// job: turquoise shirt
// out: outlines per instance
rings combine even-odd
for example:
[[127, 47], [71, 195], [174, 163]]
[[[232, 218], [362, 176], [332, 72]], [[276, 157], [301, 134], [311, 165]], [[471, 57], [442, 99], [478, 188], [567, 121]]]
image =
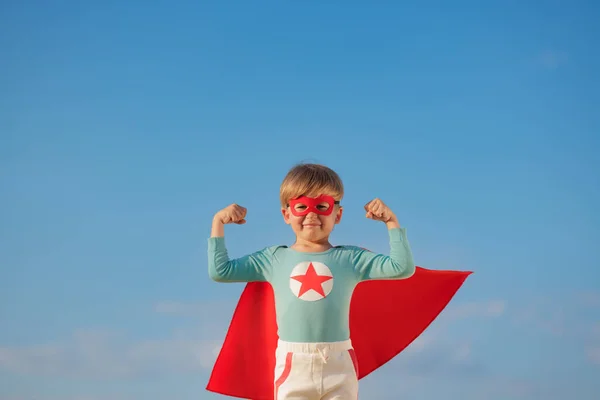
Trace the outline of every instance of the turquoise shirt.
[[357, 284], [362, 281], [374, 279], [404, 279], [413, 275], [415, 271], [414, 261], [404, 228], [389, 229], [390, 249], [389, 256], [372, 252], [356, 246], [338, 246], [323, 252], [300, 252], [285, 246], [272, 246], [234, 260], [229, 258], [223, 237], [213, 237], [208, 239], [208, 271], [211, 278], [218, 282], [269, 282], [274, 290], [279, 339], [290, 342], [328, 342], [349, 340], [349, 313], [352, 294]]

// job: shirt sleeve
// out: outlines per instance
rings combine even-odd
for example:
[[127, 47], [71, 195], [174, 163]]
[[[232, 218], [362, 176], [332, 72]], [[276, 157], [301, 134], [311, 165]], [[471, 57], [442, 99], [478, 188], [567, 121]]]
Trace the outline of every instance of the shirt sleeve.
[[353, 263], [360, 280], [387, 279], [405, 279], [411, 277], [414, 273], [416, 269], [413, 259], [413, 255], [408, 242], [405, 228], [394, 228], [389, 230], [390, 255], [389, 256], [372, 252], [365, 249], [357, 249], [353, 257]]
[[271, 248], [267, 248], [245, 256], [235, 259], [230, 259], [225, 245], [225, 241], [224, 237], [212, 237], [208, 239], [208, 274], [211, 279], [218, 282], [242, 282], [269, 281], [271, 274], [273, 262], [273, 252]]

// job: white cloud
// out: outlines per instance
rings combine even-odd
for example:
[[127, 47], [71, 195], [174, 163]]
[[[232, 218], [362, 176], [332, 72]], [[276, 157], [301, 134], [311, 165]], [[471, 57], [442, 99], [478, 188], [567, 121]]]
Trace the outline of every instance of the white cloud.
[[403, 353], [397, 358], [372, 375], [364, 379], [361, 384], [361, 392], [364, 398], [379, 400], [393, 400], [401, 398], [416, 398], [431, 399], [443, 397], [448, 398], [458, 398], [466, 400], [492, 399], [496, 400], [504, 398], [519, 399], [529, 399], [534, 385], [524, 380], [497, 374], [478, 359], [472, 351], [471, 343], [467, 341], [456, 342], [449, 340], [445, 341], [432, 341], [430, 345], [420, 350], [419, 354]]
[[[144, 377], [150, 380], [171, 375], [189, 374], [206, 376], [216, 358], [234, 303], [193, 304], [171, 301], [156, 304], [155, 311], [161, 314], [193, 317], [206, 324], [199, 327], [174, 333], [167, 337], [135, 339], [115, 332], [94, 330], [78, 331], [65, 340], [21, 347], [0, 347], [0, 369], [24, 375], [76, 378], [93, 378], [114, 381], [135, 382], [133, 378]], [[542, 398], [558, 399], [548, 384], [528, 381], [515, 376], [501, 376], [475, 351], [482, 338], [451, 335], [447, 328], [458, 320], [461, 325], [467, 318], [469, 324], [481, 324], [504, 316], [508, 309], [503, 299], [469, 303], [451, 303], [440, 317], [444, 320], [434, 324], [397, 357], [375, 373], [363, 380], [361, 386], [362, 397], [374, 400], [396, 399], [404, 397], [439, 398], [441, 393], [448, 397], [472, 400], [484, 398], [494, 400], [503, 398], [520, 399], [538, 398], [540, 393], [549, 395]], [[587, 345], [581, 344], [589, 362], [598, 364], [600, 360], [600, 324], [588, 327]], [[536, 322], [538, 317], [558, 308], [556, 302], [546, 300], [535, 304], [527, 314]], [[81, 397], [60, 397], [69, 400], [109, 400], [98, 396]], [[58, 400], [36, 393], [31, 398], [43, 400]], [[561, 303], [567, 316], [572, 311], [563, 299]], [[140, 394], [130, 399], [148, 398]], [[527, 325], [538, 328], [545, 325]]]
[[104, 379], [163, 374], [193, 372], [211, 368], [218, 353], [221, 343], [216, 340], [202, 340], [191, 337], [172, 337], [164, 339], [148, 339], [137, 341], [128, 340], [116, 334], [96, 331], [77, 331], [68, 340], [40, 345], [17, 347], [0, 347], [0, 369], [14, 373], [31, 375], [80, 377]]
[[[438, 321], [395, 359], [371, 376], [366, 378], [361, 389], [365, 398], [383, 400], [402, 398], [435, 398], [444, 397], [471, 400], [487, 399], [494, 400], [506, 398], [528, 400], [532, 398], [542, 398], [557, 400], [576, 393], [579, 399], [592, 399], [594, 391], [585, 385], [594, 385], [583, 378], [574, 382], [541, 380], [515, 375], [511, 376], [498, 373], [493, 361], [486, 361], [476, 350], [484, 338], [450, 335], [447, 328], [459, 319], [462, 325], [466, 319], [475, 319], [467, 323], [482, 326], [480, 322], [503, 317], [508, 312], [507, 303], [502, 300], [492, 300], [487, 302], [451, 303], [441, 316], [442, 321]], [[527, 322], [523, 327], [536, 329], [539, 334], [551, 332], [558, 341], [569, 340], [573, 337], [586, 338], [581, 347], [589, 362], [598, 364], [600, 360], [600, 342], [599, 338], [600, 324], [585, 330], [576, 330], [577, 336], [570, 329], [576, 329], [575, 319], [580, 318], [577, 311], [581, 304], [573, 301], [574, 297], [568, 299], [564, 296], [558, 301], [552, 298], [545, 298], [531, 304], [518, 303], [509, 315], [521, 317], [516, 321]], [[586, 341], [592, 345], [585, 348]], [[590, 332], [594, 334], [596, 339], [592, 339]], [[522, 355], [515, 354], [520, 361]], [[566, 332], [572, 336], [566, 337]]]
[[207, 371], [211, 369], [218, 354], [230, 318], [235, 304], [230, 301], [221, 301], [201, 303], [188, 303], [173, 301], [164, 301], [155, 304], [154, 311], [159, 314], [192, 317], [202, 323], [194, 328], [175, 331], [169, 336], [160, 338], [132, 338], [114, 331], [90, 330], [77, 330], [70, 337], [63, 340], [18, 347], [0, 347], [0, 370], [26, 375], [79, 377], [105, 379], [172, 374], [191, 372]]
[[235, 302], [229, 301], [197, 302], [199, 303], [188, 303], [177, 301], [162, 301], [155, 304], [154, 311], [160, 314], [188, 317], [203, 318], [201, 317], [214, 318], [215, 315], [231, 314], [235, 306]]
[[[528, 303], [521, 304], [517, 312], [512, 316], [515, 323], [522, 327], [532, 329], [539, 335], [549, 335], [561, 341], [580, 344], [582, 359], [586, 360], [593, 364], [598, 364], [600, 359], [599, 351], [600, 347], [600, 323], [593, 321], [600, 318], [598, 312], [600, 308], [600, 293], [592, 291], [583, 291], [569, 294], [562, 293], [558, 295], [539, 297]], [[561, 345], [560, 341], [556, 344]]]
[[[156, 303], [154, 309], [157, 313], [182, 316], [191, 316], [207, 323], [194, 329], [177, 332], [168, 337], [135, 339], [113, 331], [89, 330], [77, 330], [70, 337], [63, 340], [18, 347], [0, 347], [0, 370], [24, 375], [43, 376], [52, 376], [105, 379], [140, 377], [207, 371], [211, 369], [218, 354], [233, 307], [232, 303], [193, 304], [174, 301]], [[467, 366], [471, 357], [470, 343], [439, 342], [443, 335], [436, 335], [435, 330], [430, 329], [415, 341], [404, 353], [402, 359], [419, 367], [422, 372], [435, 368], [454, 368], [454, 363]], [[473, 317], [491, 317], [501, 315], [505, 307], [502, 302], [456, 305], [448, 315], [451, 319]]]
[[572, 311], [566, 299], [562, 302], [558, 302], [550, 297], [542, 297], [534, 300], [528, 303], [521, 304], [517, 312], [512, 316], [515, 323], [520, 325], [533, 327], [543, 334], [550, 334], [557, 337], [561, 337], [571, 334], [575, 328], [575, 324], [570, 324], [568, 319]]
[[502, 300], [491, 300], [493, 301], [481, 302], [475, 302], [456, 304], [450, 304], [442, 314], [442, 317], [453, 320], [470, 318], [481, 317], [498, 317], [504, 314], [506, 310], [506, 302]]
[[[450, 324], [458, 320], [473, 319], [490, 319], [497, 318], [503, 315], [506, 309], [506, 303], [501, 300], [451, 304], [442, 314], [439, 321], [435, 323], [416, 339], [398, 356], [383, 367], [376, 375], [381, 378], [369, 378], [373, 379], [391, 379], [385, 371], [397, 376], [408, 376], [412, 379], [425, 380], [434, 377], [440, 378], [480, 376], [486, 372], [482, 364], [473, 352], [472, 337], [458, 337], [448, 334], [448, 328]], [[413, 386], [404, 384], [400, 390], [406, 389]]]
[[0, 391], [0, 400], [140, 400], [142, 397], [134, 396], [122, 396], [113, 394], [107, 395], [77, 395], [78, 394], [70, 395], [58, 395], [45, 393], [28, 396], [22, 395], [3, 395]]

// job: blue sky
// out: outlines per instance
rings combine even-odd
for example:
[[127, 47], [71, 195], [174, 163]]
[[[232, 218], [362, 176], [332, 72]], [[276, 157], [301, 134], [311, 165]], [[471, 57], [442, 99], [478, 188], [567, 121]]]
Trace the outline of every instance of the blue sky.
[[600, 390], [600, 263], [594, 245], [600, 242], [600, 160], [599, 6], [590, 1], [414, 2], [410, 3], [331, 1], [274, 2], [115, 2], [2, 2], [0, 16], [0, 327], [0, 397], [4, 400], [115, 400], [218, 399], [203, 389], [242, 285], [214, 284], [206, 274], [206, 242], [213, 213], [234, 201], [248, 208], [248, 224], [226, 228], [229, 251], [234, 257], [272, 244], [290, 244], [293, 238], [278, 209], [278, 187], [288, 168], [300, 161], [323, 162], [340, 172], [346, 186], [344, 219], [331, 236], [335, 244], [355, 244], [387, 252], [385, 226], [364, 218], [363, 204], [378, 196], [391, 206], [405, 226], [418, 264], [427, 268], [475, 271], [441, 317], [404, 353], [363, 381], [362, 393], [367, 399], [456, 398], [468, 400], [596, 398]]

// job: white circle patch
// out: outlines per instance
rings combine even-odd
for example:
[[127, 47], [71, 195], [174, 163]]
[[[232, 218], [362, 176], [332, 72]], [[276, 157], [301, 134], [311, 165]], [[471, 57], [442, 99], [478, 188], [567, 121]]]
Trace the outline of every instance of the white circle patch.
[[330, 269], [324, 264], [319, 262], [302, 262], [294, 267], [290, 275], [290, 287], [295, 296], [304, 301], [318, 301], [328, 296], [333, 287], [333, 276]]

